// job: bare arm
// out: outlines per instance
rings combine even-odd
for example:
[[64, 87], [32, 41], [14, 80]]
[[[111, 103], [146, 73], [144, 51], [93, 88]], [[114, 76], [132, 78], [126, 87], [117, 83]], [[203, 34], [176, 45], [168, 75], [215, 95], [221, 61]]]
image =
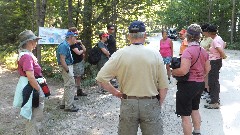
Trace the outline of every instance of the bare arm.
[[180, 68], [174, 69], [172, 70], [172, 74], [176, 76], [182, 76], [186, 75], [189, 71], [191, 65], [191, 61], [190, 60], [185, 58], [181, 58], [181, 64]]
[[160, 105], [161, 107], [165, 99], [167, 92], [168, 89], [166, 88], [164, 89], [159, 89], [160, 99]]
[[123, 95], [122, 92], [121, 92], [114, 87], [113, 87], [111, 83], [107, 82], [109, 83], [101, 83], [100, 81], [101, 86], [108, 91], [113, 95], [119, 98], [122, 98]]
[[108, 52], [105, 48], [101, 48], [101, 50], [108, 58], [110, 55], [109, 50]]
[[172, 57], [173, 57], [173, 44], [172, 40], [170, 40], [170, 44]]
[[73, 48], [75, 49], [71, 49], [78, 55], [84, 54], [82, 53], [85, 51], [81, 50], [79, 52], [78, 48]]
[[40, 90], [39, 84], [37, 82], [34, 75], [34, 71], [26, 71], [26, 75], [28, 79], [31, 86], [38, 91]]
[[67, 65], [65, 61], [65, 56], [60, 54], [60, 60], [61, 64], [65, 71], [68, 71], [69, 70]]
[[222, 48], [218, 47], [216, 47], [216, 49], [220, 54], [220, 56], [224, 59], [227, 57], [225, 53]]
[[210, 61], [208, 59], [205, 64], [204, 72], [204, 74], [205, 72], [204, 77], [208, 74], [211, 69]]
[[82, 45], [83, 52], [86, 52], [86, 48], [82, 43], [81, 47]]

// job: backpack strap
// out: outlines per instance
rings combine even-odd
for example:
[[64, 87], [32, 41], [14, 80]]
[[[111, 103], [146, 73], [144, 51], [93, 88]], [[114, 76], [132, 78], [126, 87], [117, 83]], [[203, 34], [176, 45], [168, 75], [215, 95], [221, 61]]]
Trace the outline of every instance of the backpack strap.
[[191, 65], [190, 68], [198, 61], [200, 54], [201, 50], [201, 46], [200, 49], [199, 54], [197, 59], [194, 63], [194, 64]]

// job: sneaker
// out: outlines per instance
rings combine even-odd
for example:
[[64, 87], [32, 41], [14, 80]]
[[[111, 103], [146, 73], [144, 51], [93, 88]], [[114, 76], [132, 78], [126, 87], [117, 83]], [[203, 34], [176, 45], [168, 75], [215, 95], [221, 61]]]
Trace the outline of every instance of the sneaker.
[[79, 99], [75, 94], [74, 99], [75, 100], [79, 100]]
[[201, 135], [201, 133], [198, 133], [192, 132], [192, 135]]
[[60, 109], [65, 109], [65, 105], [60, 105]]
[[70, 109], [66, 109], [63, 111], [68, 112], [78, 112], [79, 108], [78, 108], [74, 106]]
[[209, 109], [219, 109], [220, 108], [219, 103], [216, 103], [212, 104], [204, 105], [204, 108]]
[[[206, 103], [210, 104], [211, 103], [211, 99], [209, 98], [207, 98], [206, 101]], [[220, 98], [217, 103], [220, 105]]]
[[77, 96], [87, 96], [87, 94], [83, 92], [83, 90], [82, 89], [78, 89], [77, 92]]

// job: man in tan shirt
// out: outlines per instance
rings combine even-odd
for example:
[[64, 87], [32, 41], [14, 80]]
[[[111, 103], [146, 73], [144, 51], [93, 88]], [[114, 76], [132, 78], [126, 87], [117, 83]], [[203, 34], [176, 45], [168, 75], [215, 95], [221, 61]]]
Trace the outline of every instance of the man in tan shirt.
[[[168, 84], [167, 73], [163, 63], [162, 57], [157, 50], [154, 50], [143, 45], [145, 41], [146, 36], [144, 23], [140, 21], [135, 21], [130, 24], [129, 29], [129, 33], [128, 37], [131, 43], [131, 45], [123, 48], [114, 53], [101, 69], [98, 74], [96, 78], [97, 81], [100, 82], [104, 89], [108, 90], [112, 94], [117, 97], [121, 98], [120, 115], [119, 120], [119, 124], [118, 135], [130, 135], [137, 134], [138, 127], [139, 123], [143, 135], [151, 134], [152, 135], [163, 135], [162, 122], [160, 114], [161, 110], [161, 106], [165, 98], [167, 92]], [[113, 77], [117, 77], [119, 84], [119, 90], [113, 87], [109, 82]], [[160, 101], [156, 98], [160, 96]]]

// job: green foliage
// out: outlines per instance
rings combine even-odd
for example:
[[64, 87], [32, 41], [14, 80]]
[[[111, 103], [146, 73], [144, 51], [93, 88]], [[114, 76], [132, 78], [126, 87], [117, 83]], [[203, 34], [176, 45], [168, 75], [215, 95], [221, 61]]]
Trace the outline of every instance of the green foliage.
[[232, 44], [231, 44], [228, 45], [228, 42], [226, 48], [232, 50], [240, 50], [240, 41], [239, 41], [237, 42], [236, 42]]
[[41, 50], [42, 58], [41, 65], [44, 76], [46, 76], [54, 78], [58, 80], [59, 79], [61, 79], [61, 75], [59, 70], [59, 66], [57, 65], [56, 54], [56, 47], [58, 46], [54, 45], [43, 45]]

